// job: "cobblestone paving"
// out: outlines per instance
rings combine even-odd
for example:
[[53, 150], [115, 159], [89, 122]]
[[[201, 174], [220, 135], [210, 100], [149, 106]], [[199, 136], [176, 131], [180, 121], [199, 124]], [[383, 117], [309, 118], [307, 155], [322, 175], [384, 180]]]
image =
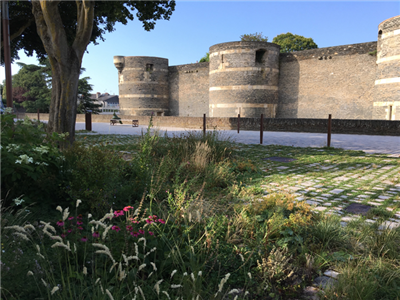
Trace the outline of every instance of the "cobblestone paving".
[[[262, 189], [264, 194], [252, 200], [260, 200], [268, 194], [276, 192], [286, 192], [295, 196], [296, 201], [305, 201], [312, 206], [315, 211], [321, 211], [342, 216], [342, 223], [344, 227], [350, 221], [357, 220], [359, 216], [346, 212], [346, 207], [353, 203], [360, 203], [376, 208], [381, 218], [375, 217], [365, 220], [370, 223], [375, 223], [378, 219], [386, 221], [379, 226], [392, 228], [400, 226], [400, 159], [389, 155], [367, 154], [361, 151], [347, 151], [339, 149], [315, 148], [302, 148], [272, 145], [271, 146], [239, 144], [234, 143], [240, 156], [248, 158], [262, 170], [264, 178], [255, 184]], [[84, 140], [92, 145], [105, 144], [116, 146], [121, 145], [132, 145], [138, 142], [138, 136], [126, 135], [87, 135], [77, 136], [77, 140]], [[269, 157], [284, 157], [297, 159], [291, 162], [277, 162], [265, 159]], [[135, 151], [122, 151], [126, 153], [135, 153]]]

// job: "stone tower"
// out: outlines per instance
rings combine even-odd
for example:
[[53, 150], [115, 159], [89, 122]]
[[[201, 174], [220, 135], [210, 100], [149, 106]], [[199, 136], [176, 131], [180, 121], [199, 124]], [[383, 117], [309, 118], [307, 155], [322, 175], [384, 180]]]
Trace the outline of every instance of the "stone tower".
[[209, 70], [209, 117], [231, 117], [239, 114], [243, 117], [259, 117], [261, 113], [268, 118], [274, 118], [278, 99], [279, 57], [280, 46], [271, 43], [263, 42], [230, 42], [213, 45], [209, 50], [210, 55]]
[[400, 15], [386, 20], [379, 24], [378, 29], [377, 58], [376, 76], [374, 94], [374, 98], [373, 119], [400, 120]]
[[118, 70], [119, 86], [119, 96], [120, 110], [121, 114], [140, 116], [147, 116], [152, 114], [161, 116], [166, 115], [169, 109], [168, 64], [168, 59], [155, 57], [137, 56], [114, 56], [114, 64]]

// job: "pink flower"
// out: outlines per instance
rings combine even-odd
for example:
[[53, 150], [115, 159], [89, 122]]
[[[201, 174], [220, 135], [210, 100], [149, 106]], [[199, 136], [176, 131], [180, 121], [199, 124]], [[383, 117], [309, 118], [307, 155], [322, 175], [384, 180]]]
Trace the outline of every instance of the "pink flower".
[[126, 212], [130, 210], [128, 209], [133, 209], [133, 207], [131, 206], [127, 206], [123, 208], [123, 211], [127, 211]]
[[66, 237], [66, 234], [61, 234], [61, 237], [64, 238]]
[[72, 216], [67, 219], [70, 220], [74, 219], [74, 217]]
[[162, 219], [158, 219], [158, 223], [159, 222], [163, 224], [165, 224], [165, 221]]
[[144, 230], [140, 229], [139, 232], [139, 234], [145, 235], [143, 234], [145, 233]]
[[127, 231], [132, 231], [133, 229], [134, 228], [130, 225], [129, 225], [127, 226], [126, 227]]
[[80, 226], [76, 227], [80, 230], [82, 230], [84, 229]]
[[82, 219], [82, 215], [80, 213], [77, 217], [77, 219]]
[[96, 238], [99, 238], [99, 232], [97, 231], [93, 233], [92, 236]]
[[70, 233], [74, 230], [70, 228], [69, 230], [68, 228], [68, 233]]
[[56, 224], [61, 227], [64, 226], [64, 222], [61, 220], [59, 220]]
[[154, 235], [154, 233], [150, 231], [147, 232], [151, 235]]
[[114, 227], [113, 225], [111, 229], [117, 231], [117, 232], [121, 230], [118, 226], [114, 225]]
[[146, 223], [151, 224], [154, 222], [150, 219], [148, 219], [147, 218]]
[[139, 221], [135, 220], [132, 220], [132, 223], [139, 224]]
[[81, 240], [82, 242], [86, 242], [87, 241], [87, 237], [85, 235]]
[[80, 221], [79, 222], [78, 220], [76, 224], [78, 225], [82, 225], [84, 223]]
[[114, 217], [122, 216], [124, 215], [124, 212], [122, 210], [118, 210], [114, 212], [114, 216], [115, 215]]
[[131, 232], [130, 234], [135, 237], [136, 237], [140, 234], [137, 232]]

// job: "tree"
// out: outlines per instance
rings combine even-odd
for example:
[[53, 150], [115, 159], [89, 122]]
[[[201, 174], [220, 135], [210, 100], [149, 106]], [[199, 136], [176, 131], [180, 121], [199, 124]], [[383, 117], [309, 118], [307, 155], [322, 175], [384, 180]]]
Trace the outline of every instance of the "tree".
[[310, 49], [318, 48], [317, 44], [314, 42], [312, 38], [305, 38], [304, 36], [296, 35], [292, 35], [294, 34], [287, 32], [289, 33], [283, 34], [277, 35], [277, 36], [273, 38], [272, 42], [281, 46], [280, 52], [283, 53], [296, 51], [300, 51]]
[[78, 86], [78, 94], [79, 104], [77, 110], [78, 113], [85, 113], [89, 110], [91, 110], [93, 114], [98, 114], [101, 112], [99, 108], [103, 105], [99, 104], [94, 103], [95, 100], [90, 98], [92, 89], [92, 85], [87, 81], [91, 78], [89, 77], [86, 77], [79, 79]]
[[137, 11], [136, 16], [143, 24], [144, 29], [148, 31], [154, 28], [156, 19], [169, 19], [175, 7], [175, 1], [94, 1], [88, 0], [60, 1], [33, 0], [28, 2], [20, 1], [10, 2], [9, 10], [13, 28], [10, 33], [13, 59], [15, 59], [19, 49], [24, 49], [27, 55], [33, 55], [34, 50], [39, 58], [48, 57], [51, 65], [52, 75], [52, 92], [48, 128], [50, 132], [69, 132], [69, 143], [74, 142], [77, 101], [77, 94], [79, 74], [84, 53], [90, 42], [97, 43], [98, 39], [104, 40], [102, 36], [106, 32], [112, 32], [117, 21], [126, 25], [128, 21], [134, 19], [132, 12]]
[[268, 37], [264, 36], [263, 36], [262, 32], [258, 33], [257, 32], [254, 34], [245, 34], [240, 36], [242, 42], [243, 41], [253, 41], [268, 42]]
[[205, 56], [201, 58], [199, 62], [209, 62], [209, 53], [207, 52]]

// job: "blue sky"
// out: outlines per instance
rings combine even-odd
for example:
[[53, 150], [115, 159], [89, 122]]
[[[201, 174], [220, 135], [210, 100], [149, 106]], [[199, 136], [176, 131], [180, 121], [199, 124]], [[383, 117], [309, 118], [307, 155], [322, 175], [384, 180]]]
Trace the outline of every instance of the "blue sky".
[[[143, 29], [141, 23], [135, 20], [125, 25], [118, 24], [115, 31], [105, 35], [105, 42], [100, 41], [98, 45], [89, 45], [83, 59], [83, 66], [87, 70], [81, 75], [91, 77], [89, 81], [93, 86], [93, 92], [118, 94], [118, 85], [117, 70], [113, 64], [113, 56], [117, 55], [130, 56], [154, 56], [168, 58], [170, 66], [197, 62], [207, 52], [210, 46], [220, 43], [240, 40], [242, 34], [261, 32], [271, 41], [276, 35], [287, 32], [313, 38], [319, 48], [374, 41], [377, 41], [378, 24], [387, 19], [400, 14], [400, 1], [264, 1], [178, 1], [174, 12], [169, 21], [158, 21], [154, 30], [148, 32]], [[26, 57], [21, 50], [20, 57], [22, 62], [30, 64], [38, 64], [37, 59], [30, 57]], [[0, 81], [4, 80], [4, 68], [0, 67]], [[14, 75], [18, 70], [18, 66], [14, 63], [11, 70]]]

